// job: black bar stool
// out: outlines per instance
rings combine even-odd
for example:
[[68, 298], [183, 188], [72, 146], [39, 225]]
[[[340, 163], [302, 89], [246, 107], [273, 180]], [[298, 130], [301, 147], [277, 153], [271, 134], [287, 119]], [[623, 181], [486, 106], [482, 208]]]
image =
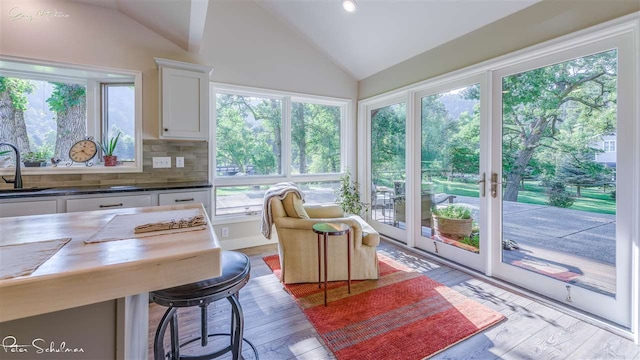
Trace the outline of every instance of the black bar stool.
[[[244, 254], [232, 251], [222, 251], [222, 275], [215, 278], [150, 293], [150, 299], [157, 304], [168, 307], [158, 327], [154, 341], [154, 360], [164, 360], [168, 358], [173, 360], [184, 359], [200, 360], [213, 359], [231, 351], [233, 359], [237, 360], [241, 357], [243, 340], [251, 347], [257, 360], [258, 354], [256, 347], [250, 342], [243, 338], [244, 318], [238, 292], [250, 279], [250, 262], [248, 257]], [[201, 336], [179, 345], [177, 308], [199, 306], [201, 310]], [[225, 297], [230, 303], [232, 312], [230, 333], [221, 333], [209, 334], [207, 327], [207, 308], [209, 304]], [[224, 348], [207, 354], [192, 356], [181, 356], [179, 349], [201, 339], [201, 347], [208, 346], [208, 339], [217, 336], [230, 336], [230, 345]], [[168, 325], [170, 325], [171, 352], [165, 355], [164, 346], [164, 336]]]

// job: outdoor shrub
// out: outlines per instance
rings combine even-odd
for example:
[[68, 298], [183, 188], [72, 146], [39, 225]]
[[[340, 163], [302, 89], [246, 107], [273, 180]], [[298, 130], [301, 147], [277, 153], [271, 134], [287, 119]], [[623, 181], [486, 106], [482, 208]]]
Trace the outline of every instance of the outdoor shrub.
[[610, 196], [611, 198], [615, 200], [616, 198], [616, 190], [612, 190], [614, 191], [611, 191]]
[[467, 219], [471, 218], [471, 211], [467, 207], [460, 205], [448, 205], [448, 206], [438, 209], [434, 213], [435, 215], [446, 218], [455, 219]]
[[574, 197], [567, 191], [564, 183], [560, 181], [556, 180], [545, 181], [547, 188], [548, 203], [552, 206], [564, 208], [568, 208], [572, 206], [574, 202]]
[[479, 249], [479, 234], [473, 234], [469, 237], [465, 237], [461, 240], [459, 241], [461, 242], [468, 245], [472, 246]]

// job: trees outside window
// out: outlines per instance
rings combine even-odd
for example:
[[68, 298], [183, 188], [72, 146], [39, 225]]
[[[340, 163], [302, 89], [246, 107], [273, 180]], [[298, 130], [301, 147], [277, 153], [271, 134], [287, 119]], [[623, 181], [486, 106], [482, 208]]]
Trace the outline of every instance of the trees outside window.
[[334, 190], [337, 186], [343, 167], [344, 150], [342, 146], [342, 131], [347, 104], [344, 100], [310, 97], [273, 91], [220, 86], [215, 91], [216, 113], [216, 148], [215, 179], [216, 215], [253, 214], [261, 210], [263, 193], [273, 184], [284, 181], [296, 182], [305, 191], [308, 201], [315, 203], [329, 203], [335, 201]]
[[[597, 144], [602, 141], [602, 137], [615, 132], [616, 126], [616, 100], [617, 50], [611, 50], [504, 77], [502, 81], [503, 119], [503, 172], [506, 182], [503, 198], [507, 201], [517, 201], [521, 182], [526, 174], [535, 174], [546, 177], [559, 177], [562, 169], [559, 165], [564, 162], [567, 168], [581, 168], [580, 173], [591, 173], [599, 167], [594, 162]], [[565, 179], [577, 177], [565, 175]]]

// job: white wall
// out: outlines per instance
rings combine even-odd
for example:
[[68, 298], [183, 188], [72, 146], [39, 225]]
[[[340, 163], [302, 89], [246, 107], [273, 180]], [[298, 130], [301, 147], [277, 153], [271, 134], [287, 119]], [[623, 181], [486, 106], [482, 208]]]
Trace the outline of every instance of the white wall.
[[570, 1], [544, 0], [507, 17], [485, 26], [479, 29], [382, 71], [359, 82], [359, 99], [363, 99], [444, 74], [570, 33], [640, 10], [640, 0], [620, 0], [612, 1], [592, 0]]

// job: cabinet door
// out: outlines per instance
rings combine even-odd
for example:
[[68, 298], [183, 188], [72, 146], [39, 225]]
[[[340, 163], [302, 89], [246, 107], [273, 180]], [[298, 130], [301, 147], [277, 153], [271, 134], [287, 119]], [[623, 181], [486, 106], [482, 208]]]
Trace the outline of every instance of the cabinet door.
[[66, 201], [67, 212], [89, 211], [96, 210], [116, 209], [151, 206], [151, 195], [133, 195], [129, 196], [124, 196], [102, 197], [93, 198], [71, 199]]
[[13, 202], [5, 203], [0, 203], [0, 217], [24, 216], [29, 215], [51, 214], [57, 212], [56, 200], [44, 200], [40, 201]]
[[208, 78], [206, 73], [162, 67], [161, 72], [161, 97], [162, 119], [161, 138], [208, 140], [208, 117], [209, 113], [208, 104]]
[[182, 192], [160, 193], [159, 196], [159, 205], [173, 205], [180, 204], [199, 203], [203, 204], [208, 214], [209, 212], [209, 197], [210, 192], [208, 191], [196, 191]]

